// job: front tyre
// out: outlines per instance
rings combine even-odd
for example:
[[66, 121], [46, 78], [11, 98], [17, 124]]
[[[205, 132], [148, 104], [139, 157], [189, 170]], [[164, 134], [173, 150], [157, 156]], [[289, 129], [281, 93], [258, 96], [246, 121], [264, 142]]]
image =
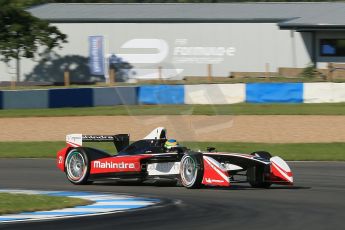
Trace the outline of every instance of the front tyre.
[[268, 170], [268, 169], [263, 166], [254, 166], [247, 169], [247, 171], [246, 176], [247, 174], [247, 180], [252, 187], [255, 188], [268, 188], [272, 185], [270, 184], [272, 183], [265, 181], [265, 169]]
[[181, 160], [180, 167], [180, 181], [181, 183], [184, 187], [192, 189], [193, 188], [197, 188], [201, 187], [203, 175], [203, 159], [201, 154], [189, 154], [184, 156]]
[[88, 184], [88, 180], [90, 168], [89, 160], [87, 155], [83, 149], [81, 148], [73, 148], [67, 155], [65, 163], [65, 169], [66, 175], [68, 179], [71, 183], [79, 185]]
[[[264, 166], [260, 166], [256, 165], [258, 166], [254, 166], [247, 169], [247, 179], [251, 186], [255, 188], [268, 188], [272, 185], [270, 184], [272, 183], [265, 181], [265, 175], [268, 174], [269, 174], [269, 168]], [[251, 154], [251, 155], [262, 158], [269, 161], [272, 156], [269, 152], [265, 151], [256, 151], [252, 153]]]

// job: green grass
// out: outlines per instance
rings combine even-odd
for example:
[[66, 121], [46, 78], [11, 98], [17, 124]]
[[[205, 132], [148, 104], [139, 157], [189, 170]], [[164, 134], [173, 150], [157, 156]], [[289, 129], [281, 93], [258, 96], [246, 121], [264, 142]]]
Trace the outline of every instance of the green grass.
[[[223, 151], [243, 153], [250, 153], [254, 151], [263, 150], [271, 152], [274, 155], [280, 156], [286, 160], [305, 160], [310, 161], [314, 160], [321, 161], [345, 161], [345, 143], [290, 143], [286, 144], [250, 143], [218, 142], [183, 142], [181, 144], [194, 150], [206, 150], [206, 147], [211, 146], [216, 147], [218, 151]], [[0, 142], [0, 158], [55, 158], [57, 151], [65, 146], [65, 142]], [[90, 145], [92, 146], [115, 154], [115, 149], [111, 143], [96, 143]]]
[[50, 210], [66, 208], [73, 207], [81, 205], [87, 205], [92, 203], [91, 201], [77, 198], [63, 197], [58, 197], [43, 195], [38, 195], [16, 194], [4, 193], [0, 192], [0, 214], [11, 214], [23, 212]]
[[[241, 83], [276, 82], [345, 82], [345, 78], [336, 78], [331, 81], [318, 77], [310, 78], [301, 76], [299, 77], [292, 77], [276, 76], [268, 78], [264, 77], [239, 77], [235, 78], [225, 77], [214, 77], [210, 80], [206, 77], [187, 76], [182, 80], [140, 80], [136, 83], [116, 82], [113, 86], [130, 86], [151, 85], [164, 84], [171, 85], [184, 84], [182, 85], [205, 84], [228, 84]], [[40, 89], [63, 88], [67, 88], [64, 86], [57, 86], [52, 85], [48, 86], [16, 86], [14, 89], [10, 86], [1, 86], [0, 90], [14, 90]], [[103, 87], [109, 87], [109, 84], [102, 82], [97, 83], [85, 85], [75, 84], [70, 85], [68, 88], [80, 88]]]
[[18, 109], [0, 110], [0, 117], [41, 117], [64, 116], [91, 116], [102, 115], [106, 116], [127, 115], [135, 116], [144, 115], [345, 115], [345, 103], [303, 104], [256, 104], [238, 103], [240, 104], [218, 105], [143, 105], [121, 106], [94, 107], [72, 108], [46, 109]]

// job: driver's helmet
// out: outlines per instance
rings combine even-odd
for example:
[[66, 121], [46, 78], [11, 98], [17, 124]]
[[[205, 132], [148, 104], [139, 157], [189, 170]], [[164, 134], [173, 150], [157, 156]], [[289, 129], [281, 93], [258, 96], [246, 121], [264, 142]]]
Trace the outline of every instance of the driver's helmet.
[[170, 139], [165, 142], [164, 147], [168, 149], [169, 150], [175, 147], [178, 147], [179, 146], [178, 142], [174, 139]]

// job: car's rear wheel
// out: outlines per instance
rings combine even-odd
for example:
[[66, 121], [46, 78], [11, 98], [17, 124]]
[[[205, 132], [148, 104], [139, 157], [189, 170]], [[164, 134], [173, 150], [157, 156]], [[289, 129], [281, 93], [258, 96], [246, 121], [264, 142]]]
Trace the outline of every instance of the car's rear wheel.
[[181, 159], [180, 168], [180, 181], [183, 186], [187, 188], [198, 188], [201, 186], [203, 175], [203, 166], [202, 155], [200, 154], [187, 154]]
[[90, 168], [89, 160], [87, 155], [85, 151], [81, 148], [73, 148], [67, 155], [65, 163], [65, 169], [66, 175], [69, 181], [74, 184], [78, 184], [80, 185], [84, 184], [88, 184], [88, 180]]

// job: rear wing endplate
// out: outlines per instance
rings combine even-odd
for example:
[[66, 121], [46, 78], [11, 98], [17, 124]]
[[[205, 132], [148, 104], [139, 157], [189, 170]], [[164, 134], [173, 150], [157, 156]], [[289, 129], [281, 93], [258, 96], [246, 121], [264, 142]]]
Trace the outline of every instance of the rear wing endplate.
[[71, 147], [81, 147], [83, 144], [83, 142], [113, 142], [118, 152], [120, 151], [129, 145], [129, 134], [125, 134], [107, 135], [93, 135], [73, 134], [68, 134], [70, 135], [66, 135], [66, 144]]

